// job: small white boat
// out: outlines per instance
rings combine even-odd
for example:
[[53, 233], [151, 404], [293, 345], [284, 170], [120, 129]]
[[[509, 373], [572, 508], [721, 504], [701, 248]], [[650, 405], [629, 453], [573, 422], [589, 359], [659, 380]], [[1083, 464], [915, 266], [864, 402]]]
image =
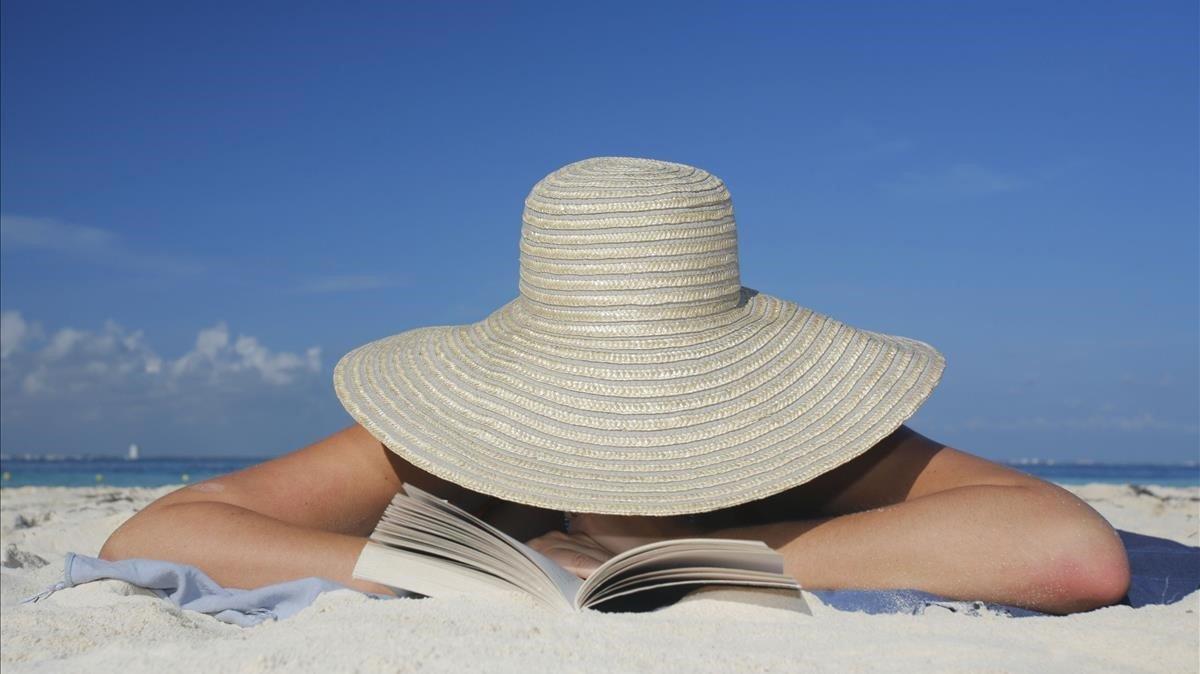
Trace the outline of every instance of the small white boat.
[[137, 444], [131, 444], [128, 449], [127, 456], [127, 460], [133, 461], [134, 460], [138, 460], [139, 456], [139, 449]]

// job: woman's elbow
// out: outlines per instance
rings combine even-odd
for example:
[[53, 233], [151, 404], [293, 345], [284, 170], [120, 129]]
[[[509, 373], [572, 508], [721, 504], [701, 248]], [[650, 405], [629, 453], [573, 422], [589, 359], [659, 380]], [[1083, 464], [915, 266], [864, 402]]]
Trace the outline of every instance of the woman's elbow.
[[1061, 563], [1055, 572], [1064, 590], [1068, 612], [1086, 611], [1118, 603], [1126, 596], [1131, 582], [1129, 562], [1123, 544], [1110, 527], [1108, 539], [1101, 538], [1102, 533], [1091, 543], [1076, 547], [1066, 562]]
[[1061, 492], [1051, 498], [1053, 505], [1044, 510], [1038, 543], [1044, 552], [1045, 563], [1035, 572], [1032, 581], [1034, 592], [1047, 600], [1045, 609], [1055, 613], [1071, 613], [1090, 610], [1118, 603], [1126, 596], [1131, 580], [1129, 561], [1122, 541], [1111, 525], [1092, 508], [1069, 493], [1064, 497]]

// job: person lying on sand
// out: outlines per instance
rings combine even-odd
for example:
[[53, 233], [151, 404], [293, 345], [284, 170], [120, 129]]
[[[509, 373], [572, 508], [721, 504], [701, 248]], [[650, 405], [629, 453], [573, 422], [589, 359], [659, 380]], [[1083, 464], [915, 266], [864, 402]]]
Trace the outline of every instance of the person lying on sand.
[[569, 164], [538, 182], [526, 201], [520, 251], [520, 296], [476, 324], [416, 329], [367, 344], [342, 357], [334, 371], [335, 391], [356, 423], [299, 451], [165, 495], [118, 527], [99, 552], [102, 559], [153, 558], [196, 565], [224, 586], [246, 588], [317, 575], [366, 591], [389, 592], [388, 588], [350, 576], [366, 538], [402, 484], [412, 484], [467, 509], [584, 577], [610, 556], [656, 539], [701, 536], [761, 540], [784, 555], [786, 571], [808, 589], [918, 589], [953, 598], [1003, 603], [1055, 614], [1082, 611], [1119, 602], [1129, 588], [1129, 561], [1114, 528], [1086, 503], [1058, 486], [937, 442], [904, 425], [940, 382], [945, 360], [929, 343], [857, 329], [794, 303], [741, 286], [732, 204], [723, 182], [699, 168], [654, 160], [604, 157]]

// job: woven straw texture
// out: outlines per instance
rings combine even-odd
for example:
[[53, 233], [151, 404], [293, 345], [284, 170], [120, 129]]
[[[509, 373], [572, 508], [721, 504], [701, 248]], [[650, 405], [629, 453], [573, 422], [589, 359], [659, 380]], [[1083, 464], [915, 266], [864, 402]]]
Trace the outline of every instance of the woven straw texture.
[[691, 166], [653, 160], [603, 157], [568, 164], [537, 183], [526, 200], [520, 246], [519, 296], [476, 324], [418, 328], [366, 344], [343, 356], [333, 371], [336, 394], [350, 414], [387, 447], [420, 468], [462, 486], [511, 501], [553, 509], [626, 515], [668, 515], [705, 512], [763, 498], [803, 483], [863, 453], [911, 417], [939, 382], [945, 363], [940, 353], [924, 342], [857, 329], [800, 305], [741, 287], [735, 222], [729, 192], [717, 177]]

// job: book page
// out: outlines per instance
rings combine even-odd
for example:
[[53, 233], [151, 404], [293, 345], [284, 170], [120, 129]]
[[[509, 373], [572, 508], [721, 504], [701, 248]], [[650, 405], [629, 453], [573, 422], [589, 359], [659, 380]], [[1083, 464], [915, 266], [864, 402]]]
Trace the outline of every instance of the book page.
[[506, 544], [465, 520], [448, 516], [444, 511], [411, 498], [398, 498], [390, 505], [372, 535], [373, 539], [395, 545], [410, 545], [416, 541], [427, 546], [446, 547], [477, 560], [484, 570], [513, 579], [533, 594], [557, 590], [529, 560]]
[[649, 585], [662, 580], [677, 580], [703, 578], [716, 578], [728, 580], [777, 580], [776, 575], [753, 571], [716, 567], [679, 567], [646, 572], [623, 577], [615, 582], [605, 583], [590, 596], [594, 599], [605, 595], [609, 593], [641, 585]]
[[443, 557], [473, 568], [505, 579], [530, 594], [541, 594], [545, 592], [544, 578], [527, 567], [511, 564], [482, 553], [474, 547], [460, 544], [444, 538], [414, 530], [399, 534], [376, 531], [371, 540], [407, 550], [426, 552], [433, 556]]
[[559, 593], [565, 605], [570, 606], [584, 581], [579, 578], [542, 554], [498, 529], [447, 501], [436, 497], [407, 483], [403, 489], [413, 497], [439, 508], [455, 516], [472, 523], [503, 541], [535, 565], [554, 586]]
[[[763, 586], [800, 588], [797, 581], [783, 572], [783, 557], [760, 540], [692, 538], [661, 541], [632, 549], [614, 557], [597, 569], [584, 583], [576, 597], [576, 606], [582, 608], [598, 603], [601, 594], [606, 598], [678, 583], [669, 582], [676, 572], [688, 582], [703, 584], [708, 580]], [[629, 589], [610, 596], [611, 586]]]
[[604, 596], [593, 601], [589, 601], [583, 608], [594, 609], [599, 605], [614, 599], [625, 596], [673, 586], [704, 585], [734, 585], [770, 588], [799, 591], [800, 587], [794, 582], [776, 581], [723, 580], [710, 578], [665, 582], [629, 589]]
[[702, 584], [707, 583], [727, 583], [800, 589], [798, 583], [790, 577], [783, 580], [776, 574], [714, 567], [683, 567], [654, 571], [625, 578], [615, 583], [602, 585], [586, 599], [585, 606], [589, 607], [611, 598], [625, 595], [632, 591], [650, 590], [672, 584], [690, 581]]
[[650, 551], [644, 551], [603, 567], [597, 572], [602, 574], [597, 583], [608, 583], [611, 578], [621, 577], [634, 570], [639, 572], [652, 569], [666, 569], [684, 566], [711, 566], [725, 568], [735, 568], [772, 573], [783, 573], [781, 556], [775, 551], [757, 541], [752, 542], [754, 546], [739, 546], [731, 548], [723, 545], [717, 540], [699, 543], [682, 539]]
[[455, 595], [496, 596], [506, 593], [522, 592], [507, 581], [466, 566], [456, 565], [452, 561], [388, 546], [369, 540], [358, 559], [351, 575], [356, 578], [364, 579], [431, 597], [439, 597]]
[[[727, 584], [799, 589], [796, 580], [783, 574], [783, 557], [760, 541], [702, 538], [660, 541], [629, 550], [606, 561], [585, 582], [544, 555], [448, 501], [406, 484], [389, 505], [355, 567], [354, 576], [429, 596], [460, 594], [492, 595], [508, 592], [526, 592], [546, 604], [565, 609], [583, 610], [617, 598], [638, 593], [635, 603], [656, 606], [665, 600], [649, 591], [672, 586]], [[629, 603], [624, 600], [611, 604], [619, 610]]]
[[456, 575], [463, 576], [465, 585], [470, 588], [506, 586], [508, 591], [522, 591], [559, 608], [571, 609], [573, 604], [528, 556], [521, 554], [492, 527], [478, 525], [470, 517], [463, 517], [429, 494], [415, 497], [402, 492], [394, 497], [370, 537], [374, 545], [364, 549], [354, 572], [357, 577], [432, 596], [431, 591], [443, 594], [463, 593], [447, 580]]

